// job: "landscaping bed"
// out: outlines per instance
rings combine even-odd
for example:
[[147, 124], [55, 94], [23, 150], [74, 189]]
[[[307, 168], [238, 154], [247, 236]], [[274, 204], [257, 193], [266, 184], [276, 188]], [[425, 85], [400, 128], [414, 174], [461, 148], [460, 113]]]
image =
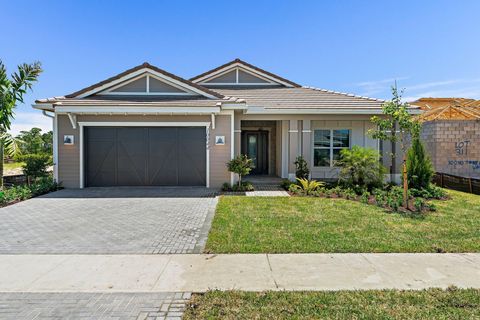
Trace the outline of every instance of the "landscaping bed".
[[401, 212], [392, 212], [380, 207], [340, 198], [302, 197], [221, 197], [219, 201], [206, 246], [205, 252], [212, 253], [309, 253], [364, 252], [480, 252], [480, 196], [454, 191], [447, 191], [448, 201], [432, 200], [437, 211], [413, 215]]
[[28, 184], [10, 187], [0, 191], [0, 207], [2, 207], [16, 203], [25, 200], [48, 193], [59, 189], [58, 184], [54, 182], [52, 177], [44, 177], [38, 179], [34, 182], [29, 185]]
[[450, 288], [446, 290], [434, 289], [418, 291], [383, 290], [320, 292], [270, 292], [210, 291], [204, 294], [194, 294], [189, 306], [185, 312], [184, 319], [475, 319], [480, 318], [480, 289], [462, 289]]

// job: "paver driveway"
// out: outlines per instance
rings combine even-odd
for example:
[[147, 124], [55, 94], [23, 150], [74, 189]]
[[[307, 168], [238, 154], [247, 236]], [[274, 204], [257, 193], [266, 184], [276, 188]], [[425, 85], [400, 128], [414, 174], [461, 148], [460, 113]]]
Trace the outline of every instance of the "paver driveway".
[[0, 254], [35, 254], [70, 253], [83, 254], [96, 253], [101, 254], [190, 253], [199, 252], [203, 249], [214, 212], [217, 200], [209, 190], [204, 188], [90, 188], [81, 190], [63, 190], [0, 209]]

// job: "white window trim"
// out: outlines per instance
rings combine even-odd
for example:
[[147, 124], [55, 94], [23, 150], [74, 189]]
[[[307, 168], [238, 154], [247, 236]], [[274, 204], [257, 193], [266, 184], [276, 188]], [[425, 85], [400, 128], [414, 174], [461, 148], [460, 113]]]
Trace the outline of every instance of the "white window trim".
[[209, 134], [211, 122], [78, 122], [79, 128], [79, 144], [80, 150], [79, 154], [80, 172], [80, 181], [79, 186], [82, 190], [85, 186], [84, 167], [84, 127], [93, 127], [97, 126], [106, 127], [205, 127], [206, 133], [206, 187], [210, 188], [210, 153], [209, 140], [210, 134]]
[[[315, 128], [311, 130], [312, 134], [312, 156], [311, 160], [314, 168], [337, 168], [338, 166], [333, 166], [333, 150], [350, 149], [352, 145], [352, 133], [353, 131], [351, 127], [334, 127], [336, 128], [329, 127], [324, 128]], [[349, 143], [348, 147], [333, 147], [333, 130], [349, 130]], [[330, 147], [315, 147], [315, 130], [330, 130]], [[330, 164], [329, 166], [316, 166], [314, 161], [315, 153], [315, 149], [329, 150], [329, 154], [330, 158], [329, 160]]]

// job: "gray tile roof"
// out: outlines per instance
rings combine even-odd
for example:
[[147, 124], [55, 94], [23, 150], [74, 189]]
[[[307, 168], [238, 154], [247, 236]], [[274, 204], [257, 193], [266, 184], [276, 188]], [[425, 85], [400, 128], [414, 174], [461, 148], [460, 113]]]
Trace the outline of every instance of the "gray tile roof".
[[383, 100], [357, 96], [343, 93], [308, 87], [287, 88], [284, 87], [280, 88], [266, 88], [244, 89], [211, 89], [227, 97], [234, 97], [244, 99], [248, 106], [255, 106], [264, 107], [267, 109], [296, 109], [300, 108], [305, 109], [338, 108], [380, 108], [385, 101]]

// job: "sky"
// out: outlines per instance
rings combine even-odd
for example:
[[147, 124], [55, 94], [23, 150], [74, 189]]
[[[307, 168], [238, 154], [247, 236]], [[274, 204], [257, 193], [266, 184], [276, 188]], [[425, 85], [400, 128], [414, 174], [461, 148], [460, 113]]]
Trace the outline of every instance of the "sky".
[[44, 71], [39, 80], [25, 98], [25, 104], [18, 105], [12, 129], [13, 134], [35, 127], [51, 130], [51, 120], [30, 107], [35, 99], [65, 95], [105, 79], [146, 61], [184, 78], [189, 78], [234, 59], [238, 58], [303, 85], [385, 99], [390, 98], [390, 88], [396, 80], [399, 88], [404, 88], [404, 100], [411, 101], [421, 97], [457, 97], [480, 98], [480, 18], [480, 0], [449, 1], [439, 0], [392, 1], [388, 0], [274, 1], [267, 0], [245, 1], [141, 1], [105, 1], [99, 0], [65, 1], [12, 1], [0, 0], [0, 18], [3, 24], [0, 57], [11, 74], [19, 63], [41, 61]]

